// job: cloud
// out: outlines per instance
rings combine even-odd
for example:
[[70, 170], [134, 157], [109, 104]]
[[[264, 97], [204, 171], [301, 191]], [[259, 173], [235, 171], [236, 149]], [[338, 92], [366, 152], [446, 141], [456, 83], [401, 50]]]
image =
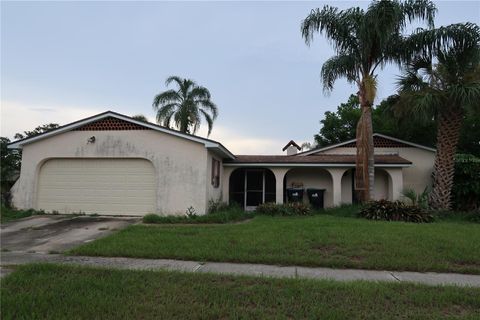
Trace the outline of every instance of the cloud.
[[[270, 155], [275, 154], [282, 154], [282, 147], [288, 142], [278, 139], [273, 139], [257, 137], [246, 134], [244, 133], [248, 131], [246, 126], [241, 132], [230, 129], [221, 125], [214, 125], [212, 132], [209, 138], [220, 142], [234, 154], [266, 154]], [[207, 129], [202, 127], [199, 132], [200, 136], [206, 137]]]
[[[40, 125], [50, 123], [57, 123], [61, 125], [67, 124], [105, 111], [103, 107], [94, 107], [46, 105], [38, 105], [24, 104], [13, 101], [2, 101], [1, 106], [1, 121], [0, 134], [13, 140], [14, 133], [31, 130]], [[235, 154], [282, 154], [281, 149], [287, 141], [258, 137], [247, 134], [248, 128], [236, 130], [223, 126], [219, 123], [215, 123], [210, 138], [219, 142]], [[204, 122], [198, 134], [198, 136], [207, 137], [207, 129]], [[149, 121], [155, 122], [155, 117], [148, 117]]]
[[0, 132], [1, 136], [5, 136], [12, 139], [15, 133], [31, 130], [40, 125], [50, 123], [57, 123], [62, 125], [103, 112], [103, 108], [72, 106], [35, 105], [28, 105], [12, 101], [2, 101], [1, 106], [1, 123]]

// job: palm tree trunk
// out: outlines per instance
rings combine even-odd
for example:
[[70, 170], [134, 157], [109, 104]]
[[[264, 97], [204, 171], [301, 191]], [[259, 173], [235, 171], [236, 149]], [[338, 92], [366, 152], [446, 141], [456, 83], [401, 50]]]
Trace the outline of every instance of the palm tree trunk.
[[356, 168], [356, 188], [358, 191], [358, 199], [363, 202], [373, 199], [374, 191], [374, 150], [373, 135], [372, 114], [371, 103], [366, 99], [364, 86], [360, 86], [359, 97], [361, 109], [362, 113], [357, 127], [356, 136], [357, 140], [356, 147], [357, 145]]
[[461, 129], [463, 114], [457, 109], [451, 108], [440, 114], [439, 119], [437, 133], [437, 150], [434, 167], [433, 176], [433, 188], [429, 200], [431, 208], [439, 210], [449, 210], [451, 207], [451, 192], [453, 184], [454, 174], [454, 160]]

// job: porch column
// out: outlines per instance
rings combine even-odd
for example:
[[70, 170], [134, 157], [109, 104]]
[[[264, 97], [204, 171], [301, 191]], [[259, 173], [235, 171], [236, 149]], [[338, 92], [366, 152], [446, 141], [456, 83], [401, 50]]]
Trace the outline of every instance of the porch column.
[[389, 182], [389, 187], [392, 189], [389, 192], [392, 201], [399, 200], [401, 197], [401, 193], [403, 190], [403, 175], [402, 168], [384, 168], [384, 169], [388, 174], [389, 175], [391, 180], [391, 185]]
[[228, 204], [229, 204], [229, 182], [231, 174], [236, 168], [234, 167], [223, 167], [222, 182], [222, 201]]
[[332, 193], [333, 197], [332, 206], [338, 206], [341, 204], [342, 196], [342, 191], [341, 182], [343, 175], [347, 170], [347, 168], [328, 168], [327, 171], [331, 174], [332, 180]]
[[289, 168], [267, 168], [269, 169], [273, 172], [275, 176], [276, 186], [276, 203], [278, 204], [282, 204], [284, 195], [283, 192], [284, 192], [283, 187], [283, 183], [285, 175], [288, 172]]

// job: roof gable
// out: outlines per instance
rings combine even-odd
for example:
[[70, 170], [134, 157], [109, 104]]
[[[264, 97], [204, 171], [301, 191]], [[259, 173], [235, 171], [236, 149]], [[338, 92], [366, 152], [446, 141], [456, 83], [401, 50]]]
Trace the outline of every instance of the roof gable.
[[124, 130], [153, 130], [145, 126], [134, 123], [110, 116], [93, 122], [91, 122], [80, 127], [75, 128], [71, 131], [103, 131]]
[[220, 143], [216, 141], [189, 134], [147, 122], [140, 121], [124, 115], [112, 111], [108, 111], [103, 113], [71, 123], [41, 134], [15, 141], [9, 144], [7, 148], [16, 149], [20, 149], [24, 145], [38, 141], [56, 135], [71, 131], [80, 131], [129, 130], [153, 130], [165, 133], [192, 141], [204, 144], [205, 147], [227, 158], [235, 159], [234, 155]]
[[[414, 147], [432, 152], [436, 152], [436, 149], [414, 143], [392, 137], [377, 133], [373, 134], [375, 148], [410, 148]], [[347, 141], [339, 143], [324, 147], [314, 149], [297, 154], [293, 156], [300, 156], [313, 155], [320, 152], [336, 148], [356, 148], [356, 139], [352, 139]]]

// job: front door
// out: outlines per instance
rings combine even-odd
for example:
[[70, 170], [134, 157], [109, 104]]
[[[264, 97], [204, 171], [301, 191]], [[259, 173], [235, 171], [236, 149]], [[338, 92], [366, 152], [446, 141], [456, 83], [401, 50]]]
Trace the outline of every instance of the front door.
[[256, 207], [264, 202], [265, 178], [265, 170], [260, 170], [251, 169], [246, 171], [245, 178], [245, 210], [254, 210]]

